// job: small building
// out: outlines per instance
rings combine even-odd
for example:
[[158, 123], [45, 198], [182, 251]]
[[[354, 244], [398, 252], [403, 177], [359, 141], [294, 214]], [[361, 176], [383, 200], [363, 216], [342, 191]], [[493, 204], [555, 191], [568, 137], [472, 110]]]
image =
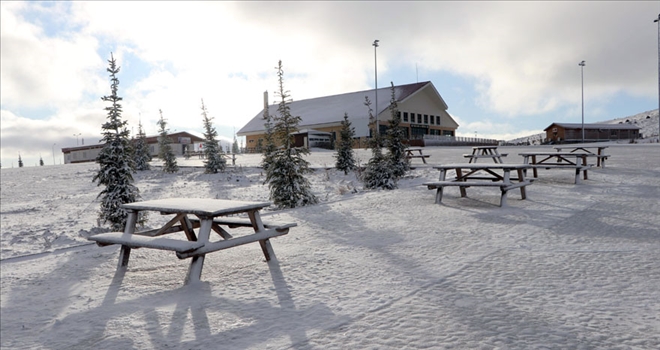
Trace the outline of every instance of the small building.
[[[588, 124], [584, 123], [584, 142], [594, 142], [631, 139], [636, 139], [641, 137], [638, 126], [629, 124], [615, 124], [593, 123]], [[546, 139], [555, 143], [571, 143], [582, 142], [583, 138], [582, 123], [553, 123], [543, 130], [546, 132]]]
[[[316, 148], [315, 143], [326, 143], [329, 135], [331, 147], [339, 140], [342, 122], [346, 113], [355, 131], [355, 147], [366, 146], [366, 139], [370, 137], [369, 120], [369, 110], [365, 103], [365, 97], [369, 98], [374, 115], [378, 116], [379, 131], [384, 133], [391, 118], [389, 107], [392, 96], [391, 87], [377, 89], [378, 101], [377, 107], [374, 89], [290, 102], [288, 105], [293, 116], [299, 116], [301, 120], [298, 126], [300, 132], [293, 137], [301, 139], [295, 143]], [[394, 86], [394, 93], [401, 119], [401, 125], [408, 140], [422, 139], [424, 135], [437, 135], [454, 136], [458, 125], [447, 111], [448, 106], [430, 81]], [[242, 128], [236, 134], [246, 137], [246, 148], [248, 152], [259, 152], [259, 145], [263, 142], [265, 131], [263, 116], [264, 110], [262, 110]], [[268, 105], [267, 93], [264, 95], [264, 105], [268, 107], [268, 111], [271, 116], [278, 116], [278, 104]]]
[[[67, 164], [73, 163], [94, 162], [99, 154], [104, 145], [105, 144], [95, 144], [93, 145], [86, 145], [73, 147], [63, 148], [61, 150], [64, 155], [64, 163]], [[204, 143], [204, 139], [187, 132], [177, 132], [168, 135], [170, 139], [170, 146], [172, 147], [173, 153], [177, 156], [182, 156], [187, 150], [192, 151], [195, 144]], [[149, 151], [151, 155], [155, 157], [158, 156], [160, 150], [159, 148], [158, 141], [159, 135], [147, 136], [146, 141], [149, 146]]]

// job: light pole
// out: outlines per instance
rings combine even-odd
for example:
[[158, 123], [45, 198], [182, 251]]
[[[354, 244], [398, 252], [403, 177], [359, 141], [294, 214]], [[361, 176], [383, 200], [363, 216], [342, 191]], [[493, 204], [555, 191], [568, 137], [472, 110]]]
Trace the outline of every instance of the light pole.
[[586, 64], [584, 60], [579, 63], [579, 65], [581, 68], [581, 88], [582, 94], [581, 92], [582, 98], [582, 143], [586, 142], [585, 141], [584, 119], [584, 97], [583, 78], [583, 69]]
[[78, 142], [78, 136], [79, 136], [82, 134], [80, 133], [72, 135], [76, 137], [76, 143], [77, 147], [79, 145]]
[[375, 71], [375, 111], [376, 129], [376, 133], [380, 134], [379, 130], [380, 130], [379, 126], [378, 113], [378, 105], [377, 84], [377, 59], [376, 50], [378, 46], [379, 40], [374, 40], [373, 44], [374, 48]]
[[658, 103], [659, 107], [659, 121], [658, 138], [658, 142], [660, 142], [660, 14], [658, 14], [658, 18], [653, 21], [657, 23], [658, 23], [658, 75], [659, 91], [658, 89], [659, 95]]
[[52, 147], [53, 163], [54, 166], [55, 164], [54, 150], [54, 146], [57, 144], [55, 142]]

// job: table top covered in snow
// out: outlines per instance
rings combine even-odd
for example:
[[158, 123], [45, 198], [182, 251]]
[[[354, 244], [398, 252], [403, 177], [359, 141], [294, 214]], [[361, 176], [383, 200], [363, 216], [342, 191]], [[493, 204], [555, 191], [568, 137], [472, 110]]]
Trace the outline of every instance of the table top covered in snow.
[[143, 210], [158, 211], [168, 213], [181, 213], [212, 217], [252, 211], [261, 209], [270, 206], [270, 202], [256, 202], [216, 199], [199, 198], [170, 198], [166, 199], [151, 200], [129, 203], [122, 205], [122, 208], [140, 211]]

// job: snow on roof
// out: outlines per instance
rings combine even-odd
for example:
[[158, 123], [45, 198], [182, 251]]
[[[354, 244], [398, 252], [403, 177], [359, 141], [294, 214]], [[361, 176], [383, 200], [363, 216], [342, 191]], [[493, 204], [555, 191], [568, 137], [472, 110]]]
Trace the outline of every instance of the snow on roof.
[[[346, 112], [349, 120], [356, 131], [356, 135], [368, 135], [368, 110], [365, 104], [365, 96], [369, 98], [372, 104], [371, 108], [375, 111], [381, 113], [389, 107], [391, 96], [391, 87], [385, 87], [377, 89], [378, 97], [378, 106], [375, 106], [374, 90], [367, 90], [355, 92], [294, 101], [289, 104], [291, 115], [302, 117], [301, 126], [306, 126], [341, 123]], [[430, 81], [403, 85], [394, 87], [395, 99], [400, 103], [424, 88], [428, 86], [433, 89], [446, 110], [447, 106]], [[252, 133], [264, 131], [263, 109], [236, 134], [241, 136]], [[273, 116], [278, 114], [277, 108], [279, 104], [270, 104], [268, 113]]]

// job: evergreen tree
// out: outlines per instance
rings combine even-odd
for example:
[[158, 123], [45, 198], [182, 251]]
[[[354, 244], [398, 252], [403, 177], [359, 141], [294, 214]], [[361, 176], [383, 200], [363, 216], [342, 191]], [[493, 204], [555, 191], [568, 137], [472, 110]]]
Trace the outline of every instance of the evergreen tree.
[[134, 153], [135, 169], [139, 171], [150, 170], [150, 165], [149, 163], [152, 159], [146, 139], [146, 136], [144, 132], [140, 120], [139, 124], [139, 128], [137, 138], [135, 142], [135, 151]]
[[19, 168], [24, 166], [22, 165], [24, 165], [21, 157], [19, 153], [18, 162], [18, 164]]
[[44, 166], [44, 162], [41, 156], [40, 157], [39, 164], [40, 166]]
[[372, 151], [372, 156], [367, 165], [362, 175], [362, 180], [364, 184], [365, 188], [372, 189], [382, 188], [385, 189], [393, 189], [397, 188], [397, 179], [393, 172], [387, 159], [382, 153], [383, 141], [381, 135], [378, 133], [377, 124], [373, 115], [373, 111], [371, 108], [371, 102], [368, 97], [365, 96], [365, 104], [369, 111], [370, 128], [372, 136], [368, 142], [368, 146]]
[[235, 154], [239, 154], [240, 152], [240, 150], [239, 145], [235, 134], [234, 136], [234, 140], [232, 146], [232, 153]]
[[264, 117], [263, 115], [265, 131], [264, 141], [259, 141], [263, 144], [259, 145], [258, 143], [258, 147], [262, 148], [263, 156], [262, 165], [263, 169], [267, 172], [269, 167], [273, 162], [274, 153], [277, 149], [275, 142], [275, 138], [273, 128], [272, 118], [269, 113], [269, 108], [267, 103], [264, 108]]
[[102, 97], [102, 101], [111, 102], [111, 106], [105, 108], [108, 114], [106, 122], [102, 126], [103, 137], [101, 141], [104, 145], [96, 159], [99, 166], [99, 170], [92, 180], [99, 186], [106, 186], [97, 197], [102, 197], [99, 218], [105, 223], [109, 222], [113, 230], [123, 231], [128, 214], [126, 210], [121, 208], [122, 204], [134, 202], [139, 199], [139, 189], [133, 185], [134, 162], [130, 156], [132, 147], [129, 138], [129, 131], [126, 126], [127, 122], [121, 119], [122, 108], [119, 102], [123, 99], [117, 95], [119, 81], [116, 75], [120, 69], [112, 55], [107, 70], [110, 74], [111, 86], [111, 95]]
[[206, 160], [204, 162], [206, 173], [218, 173], [218, 171], [225, 172], [226, 160], [222, 155], [223, 151], [216, 138], [218, 134], [216, 130], [212, 125], [213, 118], [209, 118], [207, 110], [202, 99], [201, 104], [204, 128], [204, 135], [205, 139], [203, 148]]
[[356, 163], [353, 148], [353, 140], [355, 133], [355, 131], [348, 119], [347, 113], [345, 113], [340, 133], [341, 139], [336, 157], [336, 163], [335, 167], [339, 170], [344, 171], [345, 174], [356, 168]]
[[385, 142], [389, 152], [387, 159], [391, 169], [395, 178], [399, 178], [405, 175], [405, 174], [410, 168], [409, 160], [406, 158], [405, 151], [407, 147], [403, 142], [405, 134], [404, 130], [400, 127], [401, 119], [395, 95], [395, 91], [393, 83], [391, 83], [391, 99], [389, 107], [391, 116], [390, 118]]
[[301, 117], [291, 115], [289, 103], [289, 92], [284, 90], [282, 64], [279, 60], [277, 69], [279, 88], [278, 96], [282, 99], [277, 108], [279, 116], [273, 118], [273, 133], [278, 143], [282, 146], [273, 153], [272, 163], [268, 167], [266, 180], [269, 184], [271, 199], [278, 208], [292, 208], [314, 204], [318, 201], [311, 191], [311, 185], [304, 175], [312, 172], [307, 161], [302, 157], [310, 152], [305, 148], [294, 148], [291, 134], [297, 130]]
[[174, 154], [170, 144], [170, 140], [167, 127], [166, 129], [167, 124], [163, 117], [162, 110], [159, 110], [160, 114], [160, 118], [158, 122], [159, 128], [159, 136], [158, 140], [159, 146], [159, 156], [163, 162], [163, 171], [169, 173], [174, 173], [178, 172], [179, 168], [177, 164], [176, 158]]

